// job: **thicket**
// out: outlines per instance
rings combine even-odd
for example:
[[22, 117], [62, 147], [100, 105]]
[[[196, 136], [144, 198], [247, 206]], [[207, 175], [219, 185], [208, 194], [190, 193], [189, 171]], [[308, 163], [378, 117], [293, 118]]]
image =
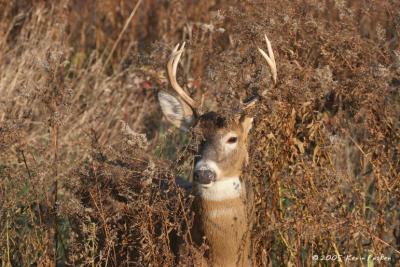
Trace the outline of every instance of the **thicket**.
[[[250, 163], [243, 178], [252, 190], [248, 208], [251, 219], [252, 253], [257, 266], [360, 265], [396, 266], [400, 258], [400, 51], [399, 47], [400, 5], [399, 1], [364, 1], [358, 0], [308, 1], [150, 1], [72, 1], [13, 0], [0, 2], [0, 262], [2, 266], [39, 266], [56, 265], [141, 266], [189, 266], [195, 264], [196, 255], [208, 247], [196, 248], [190, 237], [192, 197], [175, 185], [175, 175], [189, 176], [197, 143], [197, 136], [182, 134], [164, 122], [155, 96], [159, 89], [168, 90], [165, 67], [171, 49], [179, 42], [187, 42], [178, 78], [196, 100], [204, 99], [203, 109], [229, 114], [237, 110], [241, 100], [250, 95], [261, 96], [258, 105], [249, 112], [256, 118], [250, 138]], [[264, 33], [271, 39], [278, 67], [278, 84], [273, 86], [268, 68], [255, 48], [264, 46]], [[320, 258], [330, 255], [337, 260]]]

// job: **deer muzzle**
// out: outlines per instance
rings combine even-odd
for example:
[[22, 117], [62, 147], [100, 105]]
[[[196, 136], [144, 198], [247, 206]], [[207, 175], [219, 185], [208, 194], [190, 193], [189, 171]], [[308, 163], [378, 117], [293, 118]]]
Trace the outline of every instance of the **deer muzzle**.
[[203, 185], [209, 184], [216, 181], [216, 173], [213, 171], [209, 169], [199, 169], [194, 172], [194, 182], [198, 183], [199, 184], [205, 184]]

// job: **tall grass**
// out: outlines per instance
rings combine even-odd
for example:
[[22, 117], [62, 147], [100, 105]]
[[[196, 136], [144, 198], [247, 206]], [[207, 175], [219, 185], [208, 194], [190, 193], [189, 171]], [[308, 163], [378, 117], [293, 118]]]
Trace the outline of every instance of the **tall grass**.
[[[399, 185], [400, 103], [399, 83], [400, 67], [398, 3], [394, 1], [364, 3], [360, 1], [204, 1], [195, 4], [189, 1], [81, 1], [54, 2], [25, 0], [0, 2], [0, 265], [5, 266], [89, 265], [94, 266], [195, 266], [199, 255], [207, 251], [207, 246], [196, 247], [191, 240], [190, 231], [193, 215], [190, 211], [192, 197], [175, 185], [175, 175], [189, 176], [198, 139], [195, 133], [181, 134], [163, 122], [155, 97], [157, 90], [168, 88], [164, 67], [171, 49], [178, 42], [187, 41], [187, 48], [179, 74], [180, 81], [196, 99], [205, 99], [202, 109], [218, 111], [230, 116], [237, 108], [242, 98], [255, 93], [262, 97], [259, 106], [249, 111], [255, 118], [250, 147], [250, 163], [243, 177], [251, 190], [247, 207], [251, 218], [252, 254], [256, 266], [354, 266], [396, 266], [400, 256], [400, 189]], [[263, 45], [264, 32], [271, 39], [278, 63], [278, 84], [274, 87], [262, 58], [257, 55], [255, 48]]]

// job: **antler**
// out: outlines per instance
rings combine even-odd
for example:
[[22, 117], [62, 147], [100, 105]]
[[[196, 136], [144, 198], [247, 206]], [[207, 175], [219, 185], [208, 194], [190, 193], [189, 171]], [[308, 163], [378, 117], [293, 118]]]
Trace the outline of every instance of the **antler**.
[[265, 35], [265, 39], [267, 44], [268, 51], [268, 55], [260, 48], [258, 48], [259, 52], [260, 52], [267, 62], [270, 68], [272, 73], [272, 77], [275, 85], [277, 81], [277, 71], [276, 64], [273, 51], [269, 39], [268, 40], [267, 35]]
[[176, 77], [177, 67], [181, 56], [184, 50], [185, 45], [185, 41], [181, 46], [178, 43], [173, 50], [168, 63], [167, 66], [168, 73], [170, 81], [171, 84], [174, 89], [179, 95], [179, 96], [183, 98], [183, 100], [193, 108], [195, 108], [196, 104], [194, 100], [190, 97], [178, 83]]

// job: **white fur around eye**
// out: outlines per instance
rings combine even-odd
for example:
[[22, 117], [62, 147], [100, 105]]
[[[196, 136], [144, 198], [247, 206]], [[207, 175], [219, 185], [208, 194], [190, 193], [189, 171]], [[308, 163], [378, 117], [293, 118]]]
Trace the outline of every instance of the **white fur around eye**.
[[238, 139], [238, 137], [236, 133], [231, 132], [227, 134], [221, 139], [222, 144], [221, 144], [225, 151], [225, 153], [229, 153], [236, 149], [238, 140], [237, 141], [233, 143], [229, 143], [228, 141], [230, 138], [234, 138]]

